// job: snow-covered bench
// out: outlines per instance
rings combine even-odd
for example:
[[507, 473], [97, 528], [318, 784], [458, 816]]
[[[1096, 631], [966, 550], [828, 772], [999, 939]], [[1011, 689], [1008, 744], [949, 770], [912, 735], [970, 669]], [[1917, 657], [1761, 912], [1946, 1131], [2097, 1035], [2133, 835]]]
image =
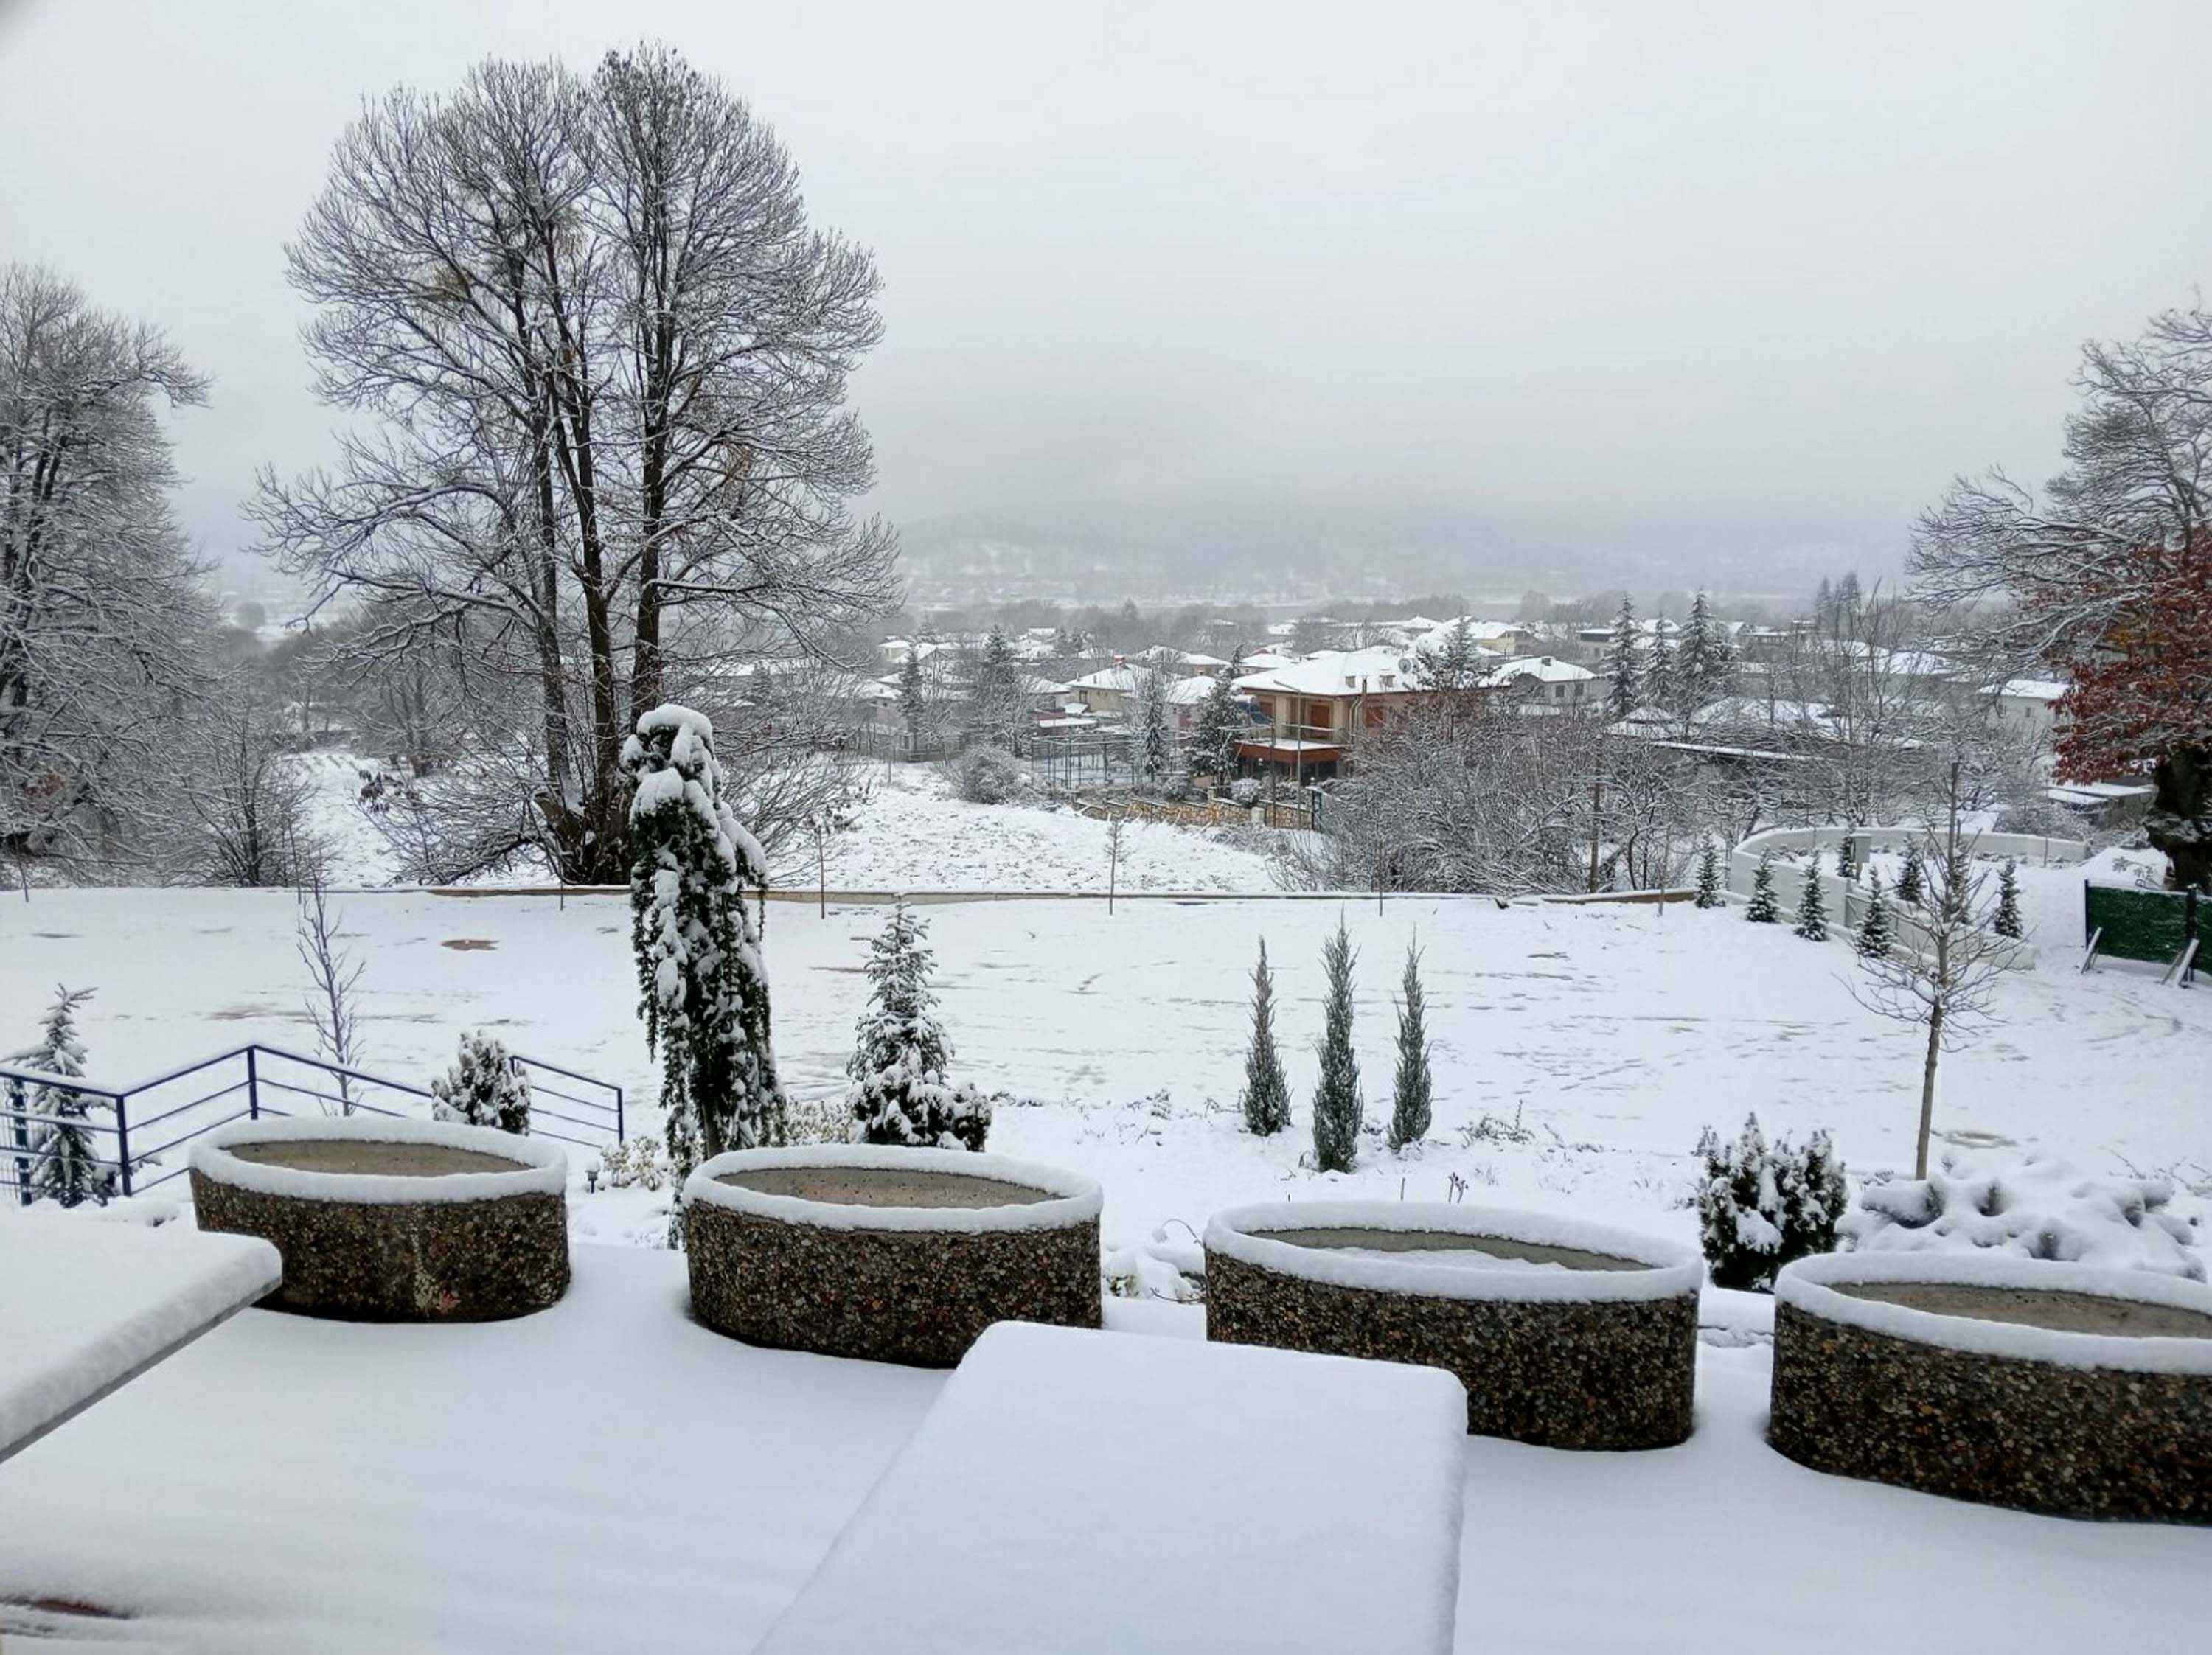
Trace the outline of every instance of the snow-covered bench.
[[1164, 1338], [1002, 1322], [982, 1335], [807, 1585], [758, 1646], [756, 1655], [1166, 1655], [1166, 1652], [1281, 1655], [1443, 1655], [1452, 1646], [1461, 1520], [1465, 1399], [1461, 1383], [1443, 1370]]

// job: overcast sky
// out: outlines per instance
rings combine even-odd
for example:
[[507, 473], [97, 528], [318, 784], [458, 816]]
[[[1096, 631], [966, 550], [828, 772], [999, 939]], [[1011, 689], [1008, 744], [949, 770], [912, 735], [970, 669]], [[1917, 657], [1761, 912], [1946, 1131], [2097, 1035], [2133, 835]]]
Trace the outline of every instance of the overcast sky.
[[483, 55], [559, 56], [586, 68], [608, 46], [659, 36], [750, 99], [796, 152], [815, 216], [875, 248], [885, 281], [886, 340], [854, 385], [879, 452], [881, 507], [903, 519], [968, 510], [1078, 515], [1089, 506], [1379, 506], [1531, 519], [1735, 521], [1772, 515], [1898, 526], [1957, 471], [2001, 460], [2036, 478], [2051, 468], [2077, 345], [2190, 297], [2212, 265], [2212, 124], [2203, 111], [2212, 6], [2198, 3], [1658, 4], [961, 4], [533, 3], [0, 0], [0, 257], [46, 262], [103, 304], [159, 322], [216, 380], [213, 406], [179, 422], [189, 527], [218, 553], [242, 539], [236, 508], [260, 463], [295, 470], [324, 456], [329, 421], [310, 397], [280, 250], [321, 184], [329, 146], [364, 96], [400, 82], [444, 88]]

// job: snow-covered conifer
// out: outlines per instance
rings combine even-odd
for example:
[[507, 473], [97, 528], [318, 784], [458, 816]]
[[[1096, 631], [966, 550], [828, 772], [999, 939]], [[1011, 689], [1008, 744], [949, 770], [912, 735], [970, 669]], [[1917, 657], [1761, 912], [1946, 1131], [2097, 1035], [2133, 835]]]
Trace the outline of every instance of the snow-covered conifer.
[[1723, 906], [1724, 900], [1720, 852], [1715, 842], [1708, 837], [1701, 846], [1698, 858], [1695, 905], [1699, 909], [1711, 909]]
[[[98, 1134], [112, 1131], [111, 1106], [65, 1087], [9, 1083], [8, 1109], [22, 1114], [30, 1185], [35, 1195], [70, 1208], [88, 1200], [104, 1204], [116, 1191], [117, 1172], [112, 1154], [103, 1156]], [[85, 1075], [86, 1052], [76, 1028], [76, 1013], [95, 991], [60, 987], [41, 1021], [40, 1040], [7, 1059], [12, 1064], [52, 1075], [75, 1078]]]
[[1754, 875], [1753, 893], [1746, 909], [1746, 919], [1751, 923], [1778, 924], [1780, 915], [1771, 864], [1772, 852], [1763, 852]]
[[1847, 824], [1839, 840], [1837, 868], [1838, 876], [1847, 881], [1855, 879], [1857, 867], [1853, 859], [1853, 846], [1855, 829]]
[[1888, 899], [1883, 888], [1878, 870], [1869, 869], [1867, 906], [1854, 942], [1855, 950], [1862, 959], [1875, 960], [1886, 959], [1893, 945], [1893, 926]]
[[1200, 706], [1190, 744], [1190, 756], [1193, 766], [1212, 775], [1224, 786], [1235, 774], [1237, 740], [1247, 724], [1228, 675], [1222, 676]]
[[1923, 900], [1925, 876], [1923, 852], [1916, 838], [1906, 845], [1895, 893], [1900, 901], [1917, 906]]
[[1702, 1168], [1692, 1201], [1698, 1215], [1701, 1245], [1716, 1286], [1770, 1292], [1778, 1270], [1796, 1258], [1834, 1250], [1837, 1224], [1844, 1211], [1846, 1190], [1844, 1170], [1824, 1131], [1815, 1131], [1802, 1150], [1793, 1150], [1785, 1138], [1770, 1146], [1752, 1114], [1735, 1143], [1724, 1145], [1708, 1126], [1696, 1148]]
[[1253, 971], [1252, 1028], [1248, 1049], [1245, 1084], [1240, 1101], [1247, 1128], [1256, 1135], [1269, 1136], [1288, 1126], [1291, 1112], [1289, 1090], [1276, 1041], [1273, 1018], [1273, 978], [1262, 938], [1258, 960]]
[[1813, 852], [1802, 884], [1794, 933], [1808, 941], [1826, 942], [1828, 937], [1824, 891], [1821, 878], [1820, 852], [1816, 847]]
[[723, 797], [710, 720], [691, 709], [669, 704], [642, 715], [622, 755], [635, 787], [630, 814], [633, 937], [648, 1046], [660, 1057], [668, 1145], [679, 1181], [699, 1160], [732, 1148], [779, 1144], [787, 1136], [787, 1106], [770, 1045], [769, 987], [757, 919], [744, 902], [744, 889], [765, 887], [767, 866], [757, 840], [738, 824]]
[[2002, 864], [2000, 876], [1998, 899], [1991, 922], [1991, 930], [1999, 937], [2017, 940], [2024, 936], [2024, 924], [2020, 906], [2020, 895], [2014, 860], [2008, 858]]
[[1319, 1171], [1351, 1171], [1357, 1158], [1357, 1142], [1364, 1112], [1358, 1060], [1352, 1046], [1354, 953], [1341, 917], [1338, 929], [1325, 944], [1323, 960], [1327, 985], [1324, 1036], [1319, 1046], [1320, 1069], [1313, 1108], [1314, 1159]]
[[432, 1080], [433, 1116], [440, 1120], [491, 1128], [525, 1136], [530, 1131], [531, 1094], [526, 1079], [517, 1068], [503, 1042], [481, 1031], [465, 1031], [460, 1034], [456, 1064], [443, 1076]]
[[1425, 993], [1419, 973], [1420, 954], [1418, 947], [1409, 945], [1402, 980], [1398, 1031], [1393, 1112], [1388, 1136], [1392, 1149], [1398, 1152], [1425, 1137], [1432, 1121], [1432, 1081], [1430, 1051], [1425, 1026]]
[[1616, 723], [1627, 718], [1641, 704], [1643, 682], [1641, 634], [1635, 620], [1632, 601], [1624, 593], [1607, 648], [1606, 669], [1610, 680], [1607, 704], [1607, 721]]
[[971, 1084], [951, 1084], [945, 1075], [953, 1051], [934, 1014], [935, 997], [927, 982], [933, 965], [925, 924], [901, 896], [883, 932], [872, 942], [866, 972], [870, 984], [869, 1001], [856, 1026], [856, 1046], [846, 1066], [852, 1082], [846, 1094], [851, 1140], [862, 1143], [981, 1151], [992, 1118], [993, 1100]]

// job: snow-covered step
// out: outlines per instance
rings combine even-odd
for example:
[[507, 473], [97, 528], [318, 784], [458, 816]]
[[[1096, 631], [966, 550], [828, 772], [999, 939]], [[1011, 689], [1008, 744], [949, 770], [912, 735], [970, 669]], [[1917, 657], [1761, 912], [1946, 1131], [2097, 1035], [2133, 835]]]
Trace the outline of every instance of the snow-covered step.
[[[1460, 1382], [1442, 1370], [1133, 1335], [1003, 1323], [986, 1331], [798, 1598], [757, 1647], [757, 1655], [969, 1655], [981, 1651], [1048, 1651], [1059, 1655], [1443, 1655], [1452, 1648], [1462, 1494], [1465, 1398]], [[1171, 1525], [1202, 1521], [1208, 1537], [1196, 1551], [1154, 1543]]]

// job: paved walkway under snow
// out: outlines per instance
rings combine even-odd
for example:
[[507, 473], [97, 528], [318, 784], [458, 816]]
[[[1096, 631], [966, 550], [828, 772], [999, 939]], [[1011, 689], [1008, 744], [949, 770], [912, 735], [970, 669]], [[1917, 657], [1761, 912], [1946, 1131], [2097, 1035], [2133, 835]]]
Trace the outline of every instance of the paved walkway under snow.
[[[468, 1327], [364, 1326], [249, 1311], [0, 1468], [0, 1597], [71, 1598], [138, 1612], [102, 1632], [118, 1648], [254, 1652], [745, 1652], [793, 1596], [937, 1394], [943, 1374], [748, 1349], [694, 1325], [685, 1312], [681, 1259], [665, 1252], [581, 1247], [571, 1294], [555, 1310], [515, 1322]], [[1768, 1359], [1755, 1347], [1702, 1350], [1698, 1434], [1684, 1447], [1650, 1453], [1580, 1455], [1483, 1440], [1469, 1441], [1458, 1641], [1464, 1652], [1678, 1650], [1781, 1640], [1797, 1655], [1895, 1644], [1900, 1628], [1970, 1628], [1976, 1645], [2021, 1652], [2094, 1647], [2120, 1626], [2142, 1647], [2193, 1647], [2212, 1609], [2212, 1530], [2080, 1524], [1994, 1511], [1816, 1475], [1780, 1458], [1761, 1440]], [[1140, 1591], [1152, 1571], [1204, 1571], [1213, 1544], [1205, 1509], [1165, 1497], [1144, 1531], [1099, 1535], [1097, 1566]], [[1195, 1311], [1112, 1302], [1114, 1319], [1157, 1332], [1196, 1332]], [[947, 1567], [958, 1567], [959, 1536], [945, 1536]]]

